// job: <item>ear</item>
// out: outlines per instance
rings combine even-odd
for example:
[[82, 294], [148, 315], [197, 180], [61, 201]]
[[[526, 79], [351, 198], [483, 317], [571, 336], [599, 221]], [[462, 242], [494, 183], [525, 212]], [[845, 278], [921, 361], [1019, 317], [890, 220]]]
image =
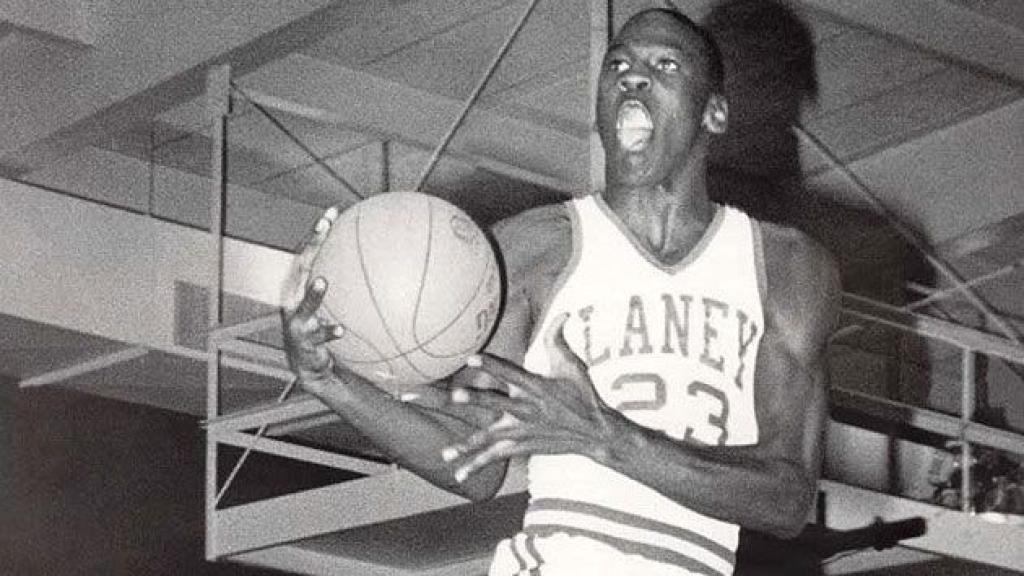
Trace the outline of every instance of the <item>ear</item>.
[[702, 124], [705, 129], [712, 134], [721, 134], [725, 132], [728, 124], [728, 103], [725, 97], [719, 94], [711, 94], [706, 104], [702, 120]]

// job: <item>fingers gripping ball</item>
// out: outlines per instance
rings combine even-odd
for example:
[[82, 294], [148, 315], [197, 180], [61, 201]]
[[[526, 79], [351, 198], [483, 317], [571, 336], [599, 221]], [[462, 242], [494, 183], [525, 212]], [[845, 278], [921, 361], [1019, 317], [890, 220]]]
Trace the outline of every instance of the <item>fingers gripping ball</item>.
[[482, 349], [494, 326], [501, 298], [501, 280], [493, 249], [483, 233], [464, 212], [439, 198], [417, 193], [395, 192], [369, 197], [339, 215], [313, 261], [311, 275], [324, 277], [330, 284], [320, 312], [346, 329], [342, 337], [328, 344], [336, 362], [397, 394], [411, 387], [450, 375], [463, 365], [466, 357]]

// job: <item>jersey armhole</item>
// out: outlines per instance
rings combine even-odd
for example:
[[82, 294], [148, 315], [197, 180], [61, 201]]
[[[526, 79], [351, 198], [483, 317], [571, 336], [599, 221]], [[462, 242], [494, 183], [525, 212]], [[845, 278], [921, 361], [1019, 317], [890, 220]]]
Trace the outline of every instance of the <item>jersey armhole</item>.
[[551, 286], [550, 293], [538, 317], [532, 326], [527, 351], [533, 345], [541, 331], [552, 306], [560, 293], [564, 288], [572, 274], [578, 266], [582, 256], [582, 231], [580, 218], [575, 201], [569, 201], [564, 204], [570, 221], [571, 229], [571, 255], [569, 260], [560, 272]]
[[755, 266], [759, 297], [763, 310], [766, 310], [767, 302], [768, 288], [767, 275], [765, 261], [765, 252], [762, 226], [761, 222], [751, 217], [749, 218], [752, 235]]

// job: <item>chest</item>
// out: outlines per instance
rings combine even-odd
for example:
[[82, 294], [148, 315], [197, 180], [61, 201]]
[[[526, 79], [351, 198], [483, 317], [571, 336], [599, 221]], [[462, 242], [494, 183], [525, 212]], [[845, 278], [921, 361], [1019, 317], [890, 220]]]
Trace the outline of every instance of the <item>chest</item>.
[[568, 297], [577, 292], [570, 283], [557, 301], [555, 314], [566, 312], [572, 315], [564, 330], [571, 349], [588, 365], [592, 381], [603, 401], [636, 422], [676, 437], [711, 445], [752, 442], [757, 433], [753, 418], [754, 381], [757, 352], [763, 330], [760, 308], [752, 309], [721, 294], [660, 290], [656, 287], [642, 286], [628, 292], [592, 293], [585, 297]]

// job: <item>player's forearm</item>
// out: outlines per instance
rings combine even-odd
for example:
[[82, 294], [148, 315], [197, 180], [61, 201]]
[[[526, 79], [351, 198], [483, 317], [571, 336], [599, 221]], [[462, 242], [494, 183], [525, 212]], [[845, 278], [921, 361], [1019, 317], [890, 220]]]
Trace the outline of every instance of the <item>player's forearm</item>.
[[505, 469], [503, 462], [488, 467], [466, 482], [459, 483], [454, 480], [454, 467], [441, 458], [442, 449], [458, 441], [471, 432], [468, 424], [440, 414], [435, 414], [414, 404], [398, 401], [393, 396], [354, 374], [345, 373], [317, 386], [307, 388], [329, 407], [357, 429], [398, 464], [439, 487], [475, 501], [487, 499], [494, 495], [503, 481]]
[[813, 497], [816, 482], [806, 474], [798, 462], [762, 458], [752, 447], [704, 447], [683, 443], [659, 432], [641, 427], [616, 413], [613, 439], [606, 450], [598, 450], [601, 463], [625, 474], [697, 512], [749, 528], [785, 537], [795, 536], [804, 525]]

